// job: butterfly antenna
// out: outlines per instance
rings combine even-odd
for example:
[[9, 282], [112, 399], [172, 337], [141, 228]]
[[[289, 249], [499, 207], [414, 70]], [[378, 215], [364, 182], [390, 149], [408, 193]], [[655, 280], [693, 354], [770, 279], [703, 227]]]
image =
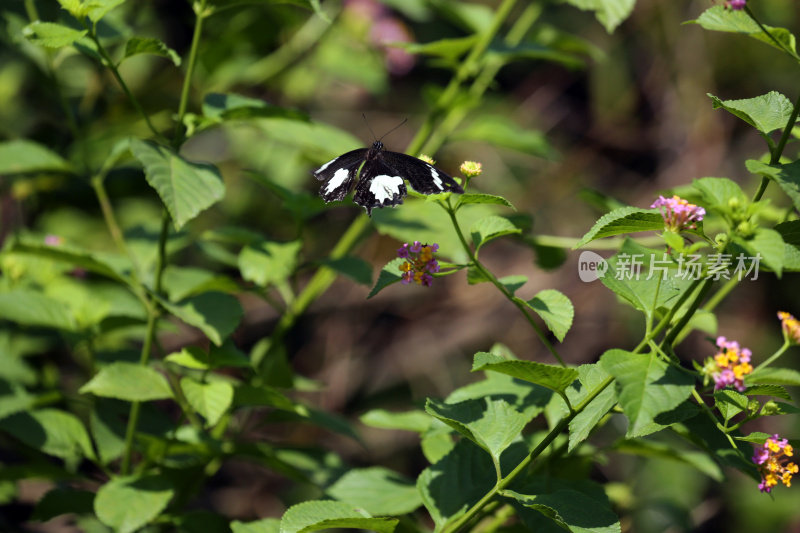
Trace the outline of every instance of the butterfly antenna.
[[406, 117], [401, 123], [394, 127], [383, 135], [380, 139], [377, 139], [380, 141], [385, 137], [399, 128], [405, 124], [408, 120]]
[[362, 113], [362, 117], [365, 123], [365, 124], [372, 135], [374, 140], [376, 137], [368, 122], [364, 113]]

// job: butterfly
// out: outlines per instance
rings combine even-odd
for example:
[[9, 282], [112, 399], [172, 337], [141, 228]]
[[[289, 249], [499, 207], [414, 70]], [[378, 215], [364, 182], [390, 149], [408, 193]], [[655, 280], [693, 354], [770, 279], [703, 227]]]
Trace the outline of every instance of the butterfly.
[[463, 189], [452, 177], [431, 165], [417, 158], [401, 153], [384, 150], [384, 144], [379, 139], [369, 148], [357, 149], [343, 154], [324, 164], [312, 173], [317, 179], [324, 182], [320, 189], [320, 195], [326, 202], [341, 201], [353, 187], [359, 168], [361, 168], [360, 177], [355, 187], [354, 202], [365, 208], [370, 217], [372, 209], [400, 205], [407, 194], [405, 179], [416, 192], [428, 195], [448, 192], [464, 193]]

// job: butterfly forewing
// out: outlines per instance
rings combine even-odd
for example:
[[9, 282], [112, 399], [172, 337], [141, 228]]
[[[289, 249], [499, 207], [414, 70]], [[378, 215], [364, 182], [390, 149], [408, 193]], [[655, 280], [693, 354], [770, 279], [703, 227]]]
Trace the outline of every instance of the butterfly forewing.
[[450, 176], [426, 162], [414, 157], [401, 153], [384, 151], [382, 154], [387, 165], [401, 173], [415, 191], [424, 194], [437, 194], [448, 191], [463, 193], [461, 186]]
[[341, 200], [347, 195], [351, 188], [362, 162], [364, 163], [354, 197], [354, 202], [366, 208], [369, 215], [375, 207], [395, 206], [402, 203], [407, 191], [404, 180], [407, 180], [416, 191], [425, 194], [436, 194], [449, 191], [463, 194], [463, 189], [452, 177], [419, 159], [405, 154], [383, 150], [383, 144], [377, 140], [370, 149], [363, 148], [348, 152], [324, 164], [314, 172], [314, 176], [324, 183], [320, 189], [320, 194], [326, 202]]
[[368, 150], [361, 148], [341, 155], [326, 163], [314, 172], [314, 176], [319, 180], [325, 182], [320, 189], [320, 195], [327, 202], [342, 200], [348, 194], [351, 189], [359, 167], [364, 159]]
[[370, 215], [373, 208], [400, 205], [407, 194], [407, 190], [402, 175], [386, 165], [381, 157], [369, 158], [364, 166], [353, 198], [355, 203], [365, 208]]

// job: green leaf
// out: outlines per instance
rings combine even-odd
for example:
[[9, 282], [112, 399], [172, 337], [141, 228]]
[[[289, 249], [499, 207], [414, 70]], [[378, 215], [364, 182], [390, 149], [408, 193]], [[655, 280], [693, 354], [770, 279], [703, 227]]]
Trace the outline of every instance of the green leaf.
[[298, 255], [302, 247], [302, 241], [293, 241], [285, 243], [266, 241], [244, 247], [238, 257], [239, 268], [243, 278], [262, 287], [284, 283], [293, 273], [297, 267]]
[[521, 275], [512, 275], [497, 279], [512, 295], [528, 281], [527, 276]]
[[747, 385], [756, 384], [772, 384], [785, 385], [800, 386], [800, 372], [794, 369], [786, 368], [769, 367], [762, 369], [756, 370], [744, 379]]
[[180, 66], [181, 60], [180, 56], [159, 39], [155, 38], [137, 37], [133, 37], [126, 42], [125, 53], [123, 60], [133, 56], [142, 54], [155, 55], [169, 59], [173, 62], [175, 66]]
[[31, 520], [35, 521], [46, 522], [58, 516], [66, 514], [84, 515], [93, 513], [93, 502], [95, 497], [94, 493], [87, 490], [79, 490], [68, 488], [54, 488], [46, 493], [38, 502], [31, 516]]
[[620, 439], [613, 445], [613, 449], [620, 453], [636, 455], [650, 459], [666, 459], [672, 461], [677, 461], [691, 466], [710, 478], [720, 482], [725, 479], [725, 475], [719, 464], [715, 461], [714, 454], [709, 451], [699, 451], [682, 449], [675, 446], [671, 443], [661, 442], [644, 439]]
[[[452, 136], [452, 140], [475, 141], [515, 150], [519, 152], [549, 159], [555, 159], [559, 154], [552, 146], [543, 132], [527, 128], [523, 128], [507, 117], [496, 115], [481, 115], [467, 125], [458, 129]], [[504, 205], [512, 206], [507, 201]]]
[[618, 25], [628, 18], [632, 11], [635, 4], [635, 0], [566, 0], [567, 3], [585, 11], [594, 11], [597, 19], [604, 27], [609, 34], [613, 32]]
[[98, 489], [94, 504], [95, 514], [106, 525], [112, 528], [118, 533], [132, 533], [153, 520], [166, 508], [174, 493], [174, 489], [166, 479], [160, 476], [146, 476], [142, 477], [119, 477], [113, 479]]
[[374, 409], [365, 413], [359, 418], [361, 422], [367, 426], [384, 429], [395, 429], [411, 431], [421, 433], [425, 432], [431, 425], [433, 420], [431, 416], [422, 411], [415, 410], [402, 412], [391, 412], [381, 409]]
[[262, 100], [233, 93], [210, 93], [205, 96], [203, 103], [203, 115], [216, 121], [233, 120], [244, 120], [254, 118], [284, 118], [308, 121], [308, 116], [298, 111], [272, 105]]
[[547, 326], [560, 342], [563, 342], [565, 336], [572, 324], [574, 313], [574, 308], [569, 298], [559, 291], [552, 289], [541, 290], [533, 299], [523, 302], [543, 319]]
[[67, 305], [57, 300], [40, 293], [25, 289], [18, 289], [0, 294], [0, 319], [5, 319], [26, 326], [38, 326], [49, 327], [74, 332], [77, 328], [76, 321]]
[[714, 392], [715, 406], [719, 411], [725, 421], [729, 421], [733, 417], [747, 409], [748, 401], [747, 397], [740, 393], [730, 389], [722, 389]]
[[491, 195], [492, 194], [472, 193], [466, 193], [459, 196], [455, 209], [459, 210], [462, 206], [470, 204], [489, 204], [502, 205], [517, 210], [510, 202], [501, 196]]
[[675, 409], [687, 399], [693, 389], [694, 382], [691, 376], [665, 363], [654, 354], [636, 354], [618, 349], [612, 349], [604, 353], [599, 360], [602, 368], [616, 379], [618, 401], [629, 421], [629, 426], [626, 434], [627, 438], [640, 437], [664, 428], [674, 422], [666, 413]]
[[190, 298], [178, 304], [174, 304], [161, 300], [160, 301], [164, 308], [184, 322], [201, 330], [212, 342], [218, 346], [222, 345], [225, 338], [229, 336], [237, 327], [243, 315], [242, 306], [234, 296], [228, 294], [216, 292], [208, 292]]
[[795, 272], [800, 271], [800, 221], [796, 220], [778, 224], [774, 228], [781, 236], [784, 242], [785, 247], [784, 252], [784, 271], [790, 271]]
[[[597, 424], [617, 402], [614, 384], [608, 386], [569, 422], [569, 440], [568, 451], [572, 451], [579, 444], [588, 437]], [[581, 388], [579, 392], [569, 394], [574, 389], [567, 389], [568, 395], [572, 404], [576, 405], [610, 376], [599, 364], [585, 364], [578, 368], [579, 377]]]
[[424, 43], [406, 42], [399, 42], [391, 44], [412, 54], [426, 55], [443, 58], [449, 60], [454, 61], [469, 51], [478, 39], [478, 35], [471, 35], [466, 37], [448, 38]]
[[749, 171], [773, 179], [790, 198], [795, 208], [800, 210], [800, 160], [784, 165], [768, 165], [762, 162], [755, 160], [749, 160], [745, 163]]
[[233, 387], [230, 383], [219, 381], [207, 383], [201, 383], [189, 377], [183, 377], [180, 382], [181, 388], [188, 402], [194, 409], [206, 419], [206, 425], [209, 427], [215, 426], [225, 412], [229, 409], [232, 404], [234, 395], [234, 391]]
[[201, 348], [193, 346], [183, 348], [180, 352], [175, 352], [167, 356], [164, 360], [188, 368], [203, 370], [213, 369], [223, 367], [231, 367], [246, 368], [250, 366], [250, 362], [246, 355], [237, 349], [229, 339], [221, 347], [211, 346], [210, 350], [207, 352]]
[[440, 460], [423, 471], [418, 478], [417, 487], [422, 497], [423, 503], [432, 517], [436, 526], [435, 531], [441, 531], [444, 524], [464, 514], [468, 508], [478, 502], [496, 483], [496, 471], [489, 455], [466, 439], [462, 439]]
[[498, 372], [539, 385], [563, 394], [567, 387], [577, 379], [579, 373], [575, 369], [522, 360], [510, 360], [495, 354], [484, 352], [477, 352], [474, 357], [472, 371], [484, 370]]
[[61, 458], [75, 466], [80, 458], [94, 459], [95, 457], [89, 436], [82, 422], [73, 414], [56, 409], [47, 408], [15, 414], [0, 420], [0, 429], [31, 447], [37, 449], [46, 454]]
[[21, 139], [0, 142], [0, 174], [8, 175], [38, 172], [71, 172], [71, 165], [62, 157], [44, 146], [33, 141]]
[[400, 267], [406, 260], [398, 257], [386, 264], [382, 269], [374, 286], [367, 297], [367, 299], [371, 298], [376, 295], [385, 288], [401, 280], [401, 274]]
[[483, 245], [489, 241], [505, 235], [516, 234], [520, 234], [522, 231], [506, 218], [492, 215], [478, 221], [471, 226], [470, 231], [477, 252]]
[[281, 519], [280, 533], [303, 533], [332, 528], [363, 529], [373, 530], [378, 533], [392, 533], [397, 525], [398, 520], [391, 518], [372, 518], [365, 512], [345, 503], [326, 500], [313, 500], [297, 504], [289, 508]]
[[709, 93], [706, 94], [712, 99], [714, 109], [722, 108], [753, 126], [764, 135], [778, 129], [782, 129], [786, 127], [793, 111], [793, 105], [787, 97], [776, 91], [772, 91], [764, 95], [748, 99], [732, 100], [724, 101]]
[[280, 533], [280, 519], [266, 518], [251, 522], [243, 522], [235, 520], [230, 523], [231, 533]]
[[603, 215], [594, 225], [579, 241], [572, 249], [577, 249], [596, 239], [616, 235], [636, 232], [662, 230], [664, 226], [664, 221], [660, 213], [655, 210], [632, 207], [622, 207]]
[[88, 8], [88, 17], [95, 23], [99, 21], [111, 10], [125, 2], [125, 0], [87, 0], [86, 4]]
[[494, 462], [499, 465], [500, 455], [519, 437], [529, 418], [512, 407], [509, 403], [502, 399], [492, 400], [488, 398], [469, 400], [453, 404], [437, 402], [429, 398], [426, 404], [426, 411], [460, 433], [490, 454]]
[[693, 180], [692, 184], [692, 188], [696, 189], [703, 196], [704, 205], [709, 208], [715, 208], [724, 211], [729, 210], [729, 203], [731, 199], [735, 199], [743, 206], [747, 205], [749, 201], [739, 185], [733, 181], [727, 178], [705, 177]]
[[173, 393], [165, 377], [150, 367], [128, 362], [116, 362], [104, 367], [88, 382], [79, 389], [80, 394], [90, 393], [102, 397], [115, 398], [128, 401], [146, 401], [173, 398]]
[[783, 51], [785, 47], [794, 52], [795, 48], [795, 37], [787, 29], [768, 26], [764, 26], [781, 45], [777, 45], [769, 36], [764, 33], [755, 21], [745, 12], [741, 10], [730, 10], [721, 5], [711, 7], [705, 11], [693, 22], [698, 24], [706, 30], [737, 33], [744, 34]]
[[72, 45], [76, 41], [85, 36], [89, 32], [86, 30], [77, 30], [60, 24], [49, 22], [43, 22], [36, 20], [23, 29], [23, 35], [33, 43], [49, 48], [60, 48]]
[[770, 396], [777, 397], [788, 400], [792, 400], [791, 396], [785, 387], [778, 385], [756, 385], [748, 387], [744, 392], [744, 395], [749, 396]]
[[231, 293], [238, 293], [240, 289], [236, 282], [228, 277], [201, 268], [181, 267], [174, 265], [168, 265], [163, 271], [162, 283], [171, 302], [177, 302], [188, 297], [211, 291]]
[[751, 257], [755, 257], [760, 254], [762, 261], [780, 277], [782, 273], [785, 251], [786, 246], [780, 233], [774, 230], [766, 228], [758, 228], [753, 236], [749, 239], [744, 239], [740, 237], [735, 237], [734, 242], [740, 245], [749, 253]]
[[618, 533], [622, 530], [619, 520], [607, 503], [591, 498], [584, 493], [573, 490], [559, 490], [549, 493], [532, 495], [522, 494], [509, 490], [503, 490], [501, 494], [518, 502], [524, 506], [538, 511], [567, 531], [578, 533]]
[[397, 473], [382, 467], [367, 468], [350, 470], [327, 489], [327, 493], [338, 500], [364, 510], [373, 515], [403, 515], [412, 512], [422, 505], [422, 500], [414, 483]]
[[358, 283], [368, 286], [372, 285], [372, 268], [371, 264], [357, 257], [349, 256], [339, 258], [322, 260], [322, 264], [350, 278]]
[[291, 400], [278, 390], [265, 385], [257, 386], [258, 387], [245, 384], [239, 384], [234, 391], [234, 398], [233, 402], [235, 406], [270, 406], [282, 410], [294, 413], [304, 408]]
[[225, 187], [219, 172], [215, 165], [190, 162], [168, 148], [149, 141], [131, 139], [131, 152], [142, 163], [147, 181], [156, 190], [171, 216], [177, 231], [201, 212], [224, 198]]
[[125, 256], [108, 253], [94, 253], [84, 249], [65, 244], [54, 246], [30, 239], [13, 241], [5, 251], [9, 253], [27, 254], [65, 263], [69, 265], [82, 268], [128, 285], [132, 283], [125, 273], [132, 268], [130, 262]]

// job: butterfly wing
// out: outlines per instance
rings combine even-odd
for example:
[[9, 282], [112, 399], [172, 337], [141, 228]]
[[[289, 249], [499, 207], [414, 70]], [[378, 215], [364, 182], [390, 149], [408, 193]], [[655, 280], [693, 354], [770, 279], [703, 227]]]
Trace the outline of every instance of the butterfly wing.
[[360, 179], [356, 187], [356, 191], [353, 198], [354, 202], [365, 208], [370, 216], [372, 208], [400, 205], [407, 194], [407, 190], [401, 173], [393, 169], [384, 162], [382, 157], [378, 156], [370, 159], [366, 162], [362, 170]]
[[390, 168], [395, 169], [395, 173], [403, 176], [415, 191], [424, 194], [437, 194], [449, 191], [463, 194], [463, 189], [452, 177], [422, 160], [402, 153], [384, 151], [380, 154]]
[[316, 179], [325, 182], [320, 189], [320, 196], [327, 202], [342, 200], [347, 195], [351, 188], [361, 162], [365, 159], [368, 150], [365, 147], [348, 152], [337, 157], [326, 163], [313, 172]]

